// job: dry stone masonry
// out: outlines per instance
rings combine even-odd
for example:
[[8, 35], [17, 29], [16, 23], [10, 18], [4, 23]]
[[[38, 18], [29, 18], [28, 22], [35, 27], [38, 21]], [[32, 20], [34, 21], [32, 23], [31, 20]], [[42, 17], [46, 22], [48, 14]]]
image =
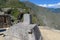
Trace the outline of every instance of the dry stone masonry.
[[5, 37], [5, 40], [41, 40], [41, 35], [38, 27], [37, 24], [30, 24], [31, 21], [30, 14], [24, 14], [24, 20], [21, 24], [21, 22], [12, 26], [4, 33], [5, 35], [4, 39]]

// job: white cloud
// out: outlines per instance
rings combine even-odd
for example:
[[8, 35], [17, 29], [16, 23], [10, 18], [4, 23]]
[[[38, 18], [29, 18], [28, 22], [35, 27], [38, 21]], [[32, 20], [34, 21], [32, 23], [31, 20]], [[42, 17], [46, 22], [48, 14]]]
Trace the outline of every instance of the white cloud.
[[47, 7], [47, 4], [41, 4], [38, 6]]
[[53, 4], [39, 4], [39, 6], [51, 8], [60, 8], [60, 1], [59, 3]]

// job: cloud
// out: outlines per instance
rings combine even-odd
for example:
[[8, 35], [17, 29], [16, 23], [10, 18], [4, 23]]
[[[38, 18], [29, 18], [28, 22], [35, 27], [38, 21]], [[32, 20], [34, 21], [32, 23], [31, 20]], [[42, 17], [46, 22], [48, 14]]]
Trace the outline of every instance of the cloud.
[[60, 1], [59, 3], [53, 4], [39, 4], [39, 6], [51, 8], [60, 8]]
[[47, 4], [39, 4], [39, 6], [46, 7], [47, 7]]

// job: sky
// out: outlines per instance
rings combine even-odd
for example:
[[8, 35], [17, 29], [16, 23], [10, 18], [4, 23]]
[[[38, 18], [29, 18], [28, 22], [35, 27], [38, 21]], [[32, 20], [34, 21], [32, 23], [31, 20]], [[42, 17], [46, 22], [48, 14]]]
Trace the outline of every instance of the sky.
[[34, 3], [37, 4], [52, 4], [60, 2], [60, 0], [29, 0], [29, 1]]
[[31, 2], [39, 6], [52, 8], [60, 8], [60, 0], [28, 0]]
[[39, 6], [51, 8], [60, 8], [60, 0], [26, 0], [24, 1], [29, 1]]

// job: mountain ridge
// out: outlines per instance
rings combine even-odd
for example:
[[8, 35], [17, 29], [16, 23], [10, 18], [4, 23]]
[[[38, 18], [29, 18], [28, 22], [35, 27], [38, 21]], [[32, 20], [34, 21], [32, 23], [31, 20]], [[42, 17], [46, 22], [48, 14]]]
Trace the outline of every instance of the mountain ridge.
[[60, 8], [48, 8], [49, 11], [56, 13], [60, 13]]
[[45, 26], [49, 26], [51, 28], [60, 29], [60, 26], [59, 28], [60, 24], [60, 20], [59, 22], [60, 18], [59, 19], [60, 14], [57, 14], [48, 10], [47, 8], [38, 6], [34, 4], [33, 4], [30, 2], [28, 2], [24, 3], [28, 6], [26, 7], [30, 7], [34, 12], [33, 13], [37, 16], [38, 22], [39, 20], [40, 25]]
[[[36, 18], [34, 19], [34, 21], [37, 20], [37, 22], [40, 26], [47, 26], [51, 28], [60, 29], [60, 14], [56, 14], [56, 13], [50, 11], [47, 8], [44, 7], [41, 7], [34, 4], [28, 1], [25, 1], [25, 2], [21, 2], [20, 1], [18, 2], [17, 0], [15, 1], [15, 0], [9, 0], [10, 3], [3, 5], [2, 3], [0, 4], [1, 5], [0, 8], [7, 8], [7, 7], [11, 7], [11, 8], [22, 8], [22, 9], [29, 8], [29, 12], [30, 12], [30, 14], [34, 15]], [[1, 0], [2, 1], [2, 0]], [[15, 1], [15, 2], [14, 2]], [[17, 1], [17, 2], [16, 1]], [[28, 10], [27, 10], [28, 11]], [[14, 12], [15, 12], [15, 11]], [[14, 16], [15, 16], [15, 15]]]

